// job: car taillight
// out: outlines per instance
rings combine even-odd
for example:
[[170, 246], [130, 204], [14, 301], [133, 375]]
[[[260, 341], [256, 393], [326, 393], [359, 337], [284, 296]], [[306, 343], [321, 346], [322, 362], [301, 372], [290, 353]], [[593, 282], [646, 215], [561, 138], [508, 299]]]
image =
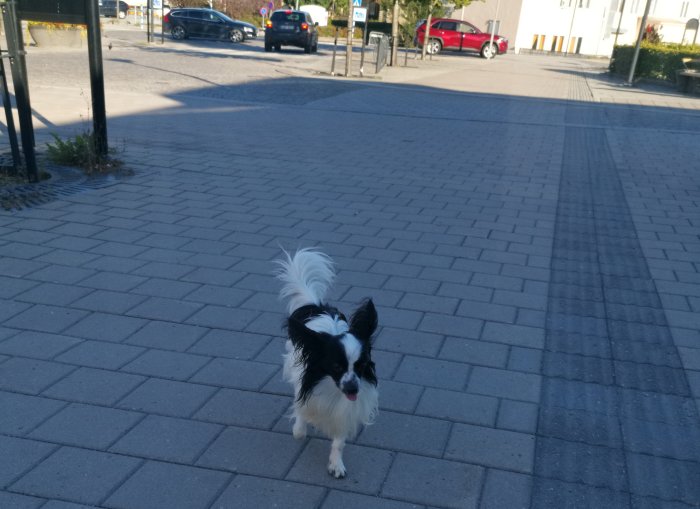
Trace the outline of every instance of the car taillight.
[[266, 28], [272, 28], [272, 24], [271, 20], [266, 20], [266, 25], [265, 23]]
[[305, 23], [301, 23], [301, 30], [304, 31], [308, 30], [308, 24], [304, 22]]
[[166, 23], [170, 23], [170, 18], [169, 14], [163, 15], [162, 22]]

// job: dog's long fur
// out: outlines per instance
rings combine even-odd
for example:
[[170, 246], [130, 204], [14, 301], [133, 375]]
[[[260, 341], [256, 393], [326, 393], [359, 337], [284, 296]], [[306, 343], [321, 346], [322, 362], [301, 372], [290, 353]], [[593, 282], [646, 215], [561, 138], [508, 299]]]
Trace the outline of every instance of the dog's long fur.
[[324, 302], [335, 276], [332, 261], [323, 253], [309, 249], [301, 249], [291, 256], [285, 252], [286, 259], [279, 261], [280, 269], [277, 275], [284, 284], [279, 296], [288, 300], [287, 330], [289, 337], [284, 358], [283, 378], [294, 386], [295, 399], [292, 409], [294, 438], [305, 438], [308, 423], [332, 438], [328, 472], [339, 479], [347, 473], [341, 456], [345, 441], [356, 436], [361, 426], [372, 423], [376, 417], [378, 406], [377, 378], [371, 356], [372, 335], [377, 328], [377, 314], [371, 299], [366, 300], [348, 321], [339, 310]]

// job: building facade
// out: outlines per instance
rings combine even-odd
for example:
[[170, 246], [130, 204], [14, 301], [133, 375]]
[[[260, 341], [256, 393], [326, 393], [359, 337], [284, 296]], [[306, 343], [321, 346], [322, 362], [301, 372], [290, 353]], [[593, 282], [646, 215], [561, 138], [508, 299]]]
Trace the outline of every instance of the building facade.
[[[482, 2], [474, 2], [467, 7], [454, 11], [452, 17], [469, 21], [487, 31], [493, 19], [497, 20], [498, 33], [508, 38], [512, 49], [517, 53], [526, 52], [576, 54], [599, 56], [610, 56], [617, 36], [617, 44], [634, 44], [638, 35], [647, 0], [486, 0]], [[653, 28], [663, 42], [691, 44], [695, 41], [700, 44], [696, 28], [686, 28], [689, 21], [700, 17], [700, 0], [651, 0], [647, 26]]]

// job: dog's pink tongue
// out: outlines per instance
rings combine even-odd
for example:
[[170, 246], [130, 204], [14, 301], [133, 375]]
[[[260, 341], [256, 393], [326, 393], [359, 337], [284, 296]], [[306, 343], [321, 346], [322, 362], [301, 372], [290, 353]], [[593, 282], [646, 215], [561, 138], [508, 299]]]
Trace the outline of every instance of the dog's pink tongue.
[[346, 396], [349, 400], [354, 401], [357, 399], [357, 394], [346, 394]]

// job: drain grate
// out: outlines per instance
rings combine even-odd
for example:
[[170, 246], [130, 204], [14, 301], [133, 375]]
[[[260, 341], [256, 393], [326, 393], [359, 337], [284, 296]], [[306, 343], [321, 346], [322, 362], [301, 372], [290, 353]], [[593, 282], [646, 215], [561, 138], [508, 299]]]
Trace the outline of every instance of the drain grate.
[[33, 184], [21, 184], [8, 186], [0, 189], [0, 208], [7, 211], [20, 210], [43, 204], [48, 203], [58, 198], [76, 194], [90, 190], [107, 187], [119, 181], [113, 175], [87, 176], [75, 169], [55, 165], [49, 167], [48, 171], [51, 175], [50, 179]]

